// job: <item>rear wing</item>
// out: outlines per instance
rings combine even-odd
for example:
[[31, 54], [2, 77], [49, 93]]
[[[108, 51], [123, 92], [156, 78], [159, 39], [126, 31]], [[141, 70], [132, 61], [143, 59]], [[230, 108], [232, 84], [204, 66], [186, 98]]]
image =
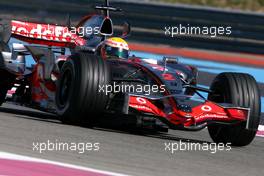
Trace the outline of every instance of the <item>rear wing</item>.
[[23, 41], [30, 43], [39, 44], [50, 46], [72, 47], [74, 46], [83, 45], [85, 44], [85, 40], [77, 35], [78, 34], [71, 33], [68, 27], [54, 25], [46, 24], [41, 24], [29, 22], [27, 22], [12, 20], [11, 23], [11, 33], [12, 37], [16, 38]]

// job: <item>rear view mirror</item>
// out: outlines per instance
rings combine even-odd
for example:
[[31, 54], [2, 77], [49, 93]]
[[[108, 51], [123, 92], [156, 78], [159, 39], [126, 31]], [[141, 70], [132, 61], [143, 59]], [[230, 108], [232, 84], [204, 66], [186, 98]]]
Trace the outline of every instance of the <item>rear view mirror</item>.
[[176, 57], [169, 57], [165, 56], [164, 58], [163, 56], [163, 62], [166, 63], [171, 63], [178, 64], [179, 63], [179, 59]]

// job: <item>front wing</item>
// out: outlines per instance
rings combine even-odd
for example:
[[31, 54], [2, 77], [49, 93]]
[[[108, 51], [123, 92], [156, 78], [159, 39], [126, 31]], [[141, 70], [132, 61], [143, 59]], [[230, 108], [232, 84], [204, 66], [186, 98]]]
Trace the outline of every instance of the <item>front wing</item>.
[[[148, 98], [144, 96], [136, 95], [128, 95], [128, 108], [130, 108], [141, 114], [152, 116], [159, 119], [171, 128], [174, 129], [199, 130], [205, 127], [209, 124], [214, 123], [218, 123], [231, 124], [245, 122], [249, 122], [248, 121], [250, 113], [250, 109], [248, 108], [238, 107], [226, 106], [212, 102], [207, 100], [203, 102], [196, 106], [190, 108], [190, 106], [183, 104], [179, 104], [173, 103], [169, 101], [164, 101], [162, 107], [159, 106], [154, 102], [160, 99]], [[187, 108], [181, 108], [185, 106]], [[247, 124], [248, 129], [248, 123]]]

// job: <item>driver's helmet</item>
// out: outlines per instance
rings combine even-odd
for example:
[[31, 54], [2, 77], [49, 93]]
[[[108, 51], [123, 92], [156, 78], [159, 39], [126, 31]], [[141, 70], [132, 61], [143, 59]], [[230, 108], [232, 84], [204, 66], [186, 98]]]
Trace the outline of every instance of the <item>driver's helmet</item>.
[[113, 38], [109, 38], [104, 41], [101, 47], [101, 56], [105, 59], [109, 58], [113, 58], [128, 59], [129, 53], [129, 48], [128, 44], [124, 39], [117, 37], [111, 37]]

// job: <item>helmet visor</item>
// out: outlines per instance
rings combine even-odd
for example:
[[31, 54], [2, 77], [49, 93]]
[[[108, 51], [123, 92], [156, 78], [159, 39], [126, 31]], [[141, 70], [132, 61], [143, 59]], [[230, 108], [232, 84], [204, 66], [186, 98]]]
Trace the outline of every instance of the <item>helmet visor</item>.
[[108, 46], [106, 45], [105, 49], [106, 53], [107, 56], [110, 57], [116, 57], [124, 59], [128, 59], [129, 54], [128, 50], [127, 50], [120, 48]]

